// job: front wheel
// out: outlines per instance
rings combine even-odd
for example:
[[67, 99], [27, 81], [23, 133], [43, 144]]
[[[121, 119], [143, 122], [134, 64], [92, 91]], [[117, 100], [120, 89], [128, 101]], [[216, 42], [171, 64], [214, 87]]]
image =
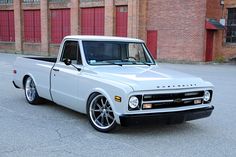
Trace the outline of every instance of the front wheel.
[[32, 78], [31, 77], [27, 77], [26, 81], [25, 82], [24, 88], [26, 100], [31, 104], [35, 105], [38, 104], [42, 101], [42, 98], [39, 97], [35, 84]]
[[106, 97], [101, 94], [93, 94], [89, 100], [87, 108], [87, 112], [91, 125], [97, 130], [101, 132], [108, 132], [116, 128], [117, 124], [115, 120], [114, 114], [110, 104], [106, 98]]

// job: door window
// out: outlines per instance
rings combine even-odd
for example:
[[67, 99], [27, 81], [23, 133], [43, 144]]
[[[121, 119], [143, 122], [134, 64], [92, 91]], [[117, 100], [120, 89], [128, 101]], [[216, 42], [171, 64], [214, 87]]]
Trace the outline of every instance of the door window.
[[81, 56], [79, 47], [79, 43], [76, 41], [67, 41], [64, 43], [63, 54], [61, 58], [61, 62], [62, 61], [67, 58], [68, 59], [70, 59], [71, 60], [73, 64], [82, 64]]

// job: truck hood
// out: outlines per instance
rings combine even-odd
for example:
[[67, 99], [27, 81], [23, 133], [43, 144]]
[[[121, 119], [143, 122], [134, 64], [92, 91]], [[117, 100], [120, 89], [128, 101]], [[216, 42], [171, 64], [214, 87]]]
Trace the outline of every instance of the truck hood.
[[94, 73], [96, 76], [101, 78], [110, 80], [129, 85], [135, 91], [146, 90], [169, 89], [191, 88], [202, 87], [211, 87], [212, 85], [211, 83], [204, 81], [200, 78], [196, 77], [180, 72], [164, 68], [160, 68], [159, 66], [140, 66], [124, 65], [122, 66], [109, 66], [93, 67], [90, 72]]

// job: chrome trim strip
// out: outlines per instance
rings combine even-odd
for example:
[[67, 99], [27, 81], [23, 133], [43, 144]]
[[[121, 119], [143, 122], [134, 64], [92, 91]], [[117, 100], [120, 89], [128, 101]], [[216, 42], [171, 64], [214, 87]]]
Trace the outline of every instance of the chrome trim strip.
[[[172, 100], [161, 100], [147, 101], [142, 101], [142, 104], [147, 103], [151, 103], [149, 104], [155, 103], [159, 103], [170, 102], [174, 102], [173, 98]], [[196, 97], [194, 98], [189, 98], [181, 99], [182, 101], [195, 100], [201, 99], [202, 101], [203, 97]]]
[[195, 97], [193, 98], [188, 98], [182, 99], [182, 101], [193, 100], [203, 99], [203, 97]]
[[143, 105], [145, 103], [157, 103], [170, 102], [174, 102], [174, 100], [159, 100], [155, 101], [143, 101]]

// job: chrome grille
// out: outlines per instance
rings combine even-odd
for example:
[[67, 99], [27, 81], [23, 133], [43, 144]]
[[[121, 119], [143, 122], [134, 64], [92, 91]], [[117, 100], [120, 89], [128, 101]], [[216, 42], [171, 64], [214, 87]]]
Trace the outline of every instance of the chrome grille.
[[[143, 98], [142, 105], [145, 104], [152, 104], [152, 108], [148, 108], [148, 109], [156, 109], [167, 108], [178, 107], [194, 105], [202, 104], [203, 102], [204, 91], [195, 91], [193, 92], [176, 93], [160, 94], [147, 94], [143, 95]], [[143, 109], [147, 109], [147, 108], [143, 108]]]

